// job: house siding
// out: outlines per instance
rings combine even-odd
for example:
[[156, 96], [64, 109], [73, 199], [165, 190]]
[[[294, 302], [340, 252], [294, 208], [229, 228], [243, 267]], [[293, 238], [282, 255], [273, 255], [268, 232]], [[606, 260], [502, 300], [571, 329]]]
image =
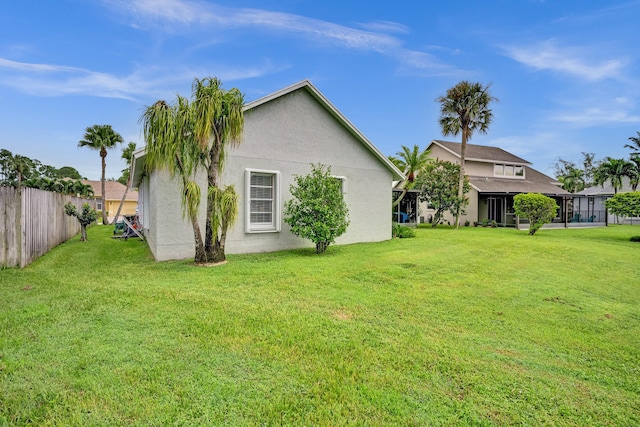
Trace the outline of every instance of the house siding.
[[[311, 170], [311, 163], [330, 165], [332, 175], [345, 178], [345, 200], [348, 206], [350, 223], [345, 234], [335, 241], [340, 244], [383, 241], [391, 238], [391, 200], [393, 173], [362, 141], [307, 90], [302, 87], [245, 111], [244, 139], [240, 146], [228, 148], [224, 172], [221, 177], [221, 185], [233, 185], [239, 196], [237, 221], [227, 235], [226, 250], [228, 254], [263, 252], [314, 246], [311, 242], [293, 235], [280, 215], [280, 232], [248, 232], [245, 228], [247, 195], [245, 182], [247, 169], [277, 171], [280, 175], [280, 195], [277, 207], [282, 215], [285, 201], [291, 198], [289, 190], [295, 175], [307, 175]], [[166, 171], [155, 171], [147, 178], [148, 190], [144, 197], [146, 201], [143, 226], [152, 252], [157, 260], [192, 258], [195, 254], [193, 232], [190, 222], [183, 220], [179, 188]], [[200, 213], [201, 227], [204, 231], [204, 203]], [[201, 175], [197, 181], [206, 187], [205, 176]]]

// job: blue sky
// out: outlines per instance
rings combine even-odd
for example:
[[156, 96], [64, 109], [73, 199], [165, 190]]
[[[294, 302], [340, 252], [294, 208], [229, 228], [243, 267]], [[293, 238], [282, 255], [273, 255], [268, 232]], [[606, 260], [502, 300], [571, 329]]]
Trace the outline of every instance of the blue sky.
[[[56, 167], [73, 166], [90, 179], [100, 179], [99, 153], [76, 147], [87, 126], [108, 123], [128, 141], [144, 146], [138, 121], [143, 108], [159, 99], [174, 100], [177, 93], [188, 97], [194, 77], [218, 76], [226, 88], [239, 87], [248, 102], [307, 78], [387, 156], [396, 153], [401, 145], [425, 147], [431, 139], [443, 139], [438, 124], [439, 106], [434, 100], [462, 79], [491, 85], [492, 95], [500, 100], [493, 106], [494, 120], [488, 135], [475, 134], [470, 143], [498, 146], [531, 161], [538, 170], [551, 174], [555, 159], [580, 161], [582, 151], [596, 153], [596, 157], [628, 157], [629, 150], [623, 147], [640, 129], [640, 45], [639, 41], [640, 1], [541, 0], [433, 1], [373, 1], [141, 0], [35, 0], [4, 2], [0, 16], [0, 147]], [[107, 177], [119, 177], [124, 166], [119, 147], [107, 156]]]

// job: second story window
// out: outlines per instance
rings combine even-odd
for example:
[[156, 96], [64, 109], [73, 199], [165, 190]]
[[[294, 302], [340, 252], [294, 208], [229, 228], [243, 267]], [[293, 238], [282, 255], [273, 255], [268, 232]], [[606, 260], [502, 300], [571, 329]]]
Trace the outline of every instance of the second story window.
[[499, 177], [507, 177], [520, 178], [524, 178], [524, 166], [520, 165], [500, 164], [494, 164], [494, 176]]

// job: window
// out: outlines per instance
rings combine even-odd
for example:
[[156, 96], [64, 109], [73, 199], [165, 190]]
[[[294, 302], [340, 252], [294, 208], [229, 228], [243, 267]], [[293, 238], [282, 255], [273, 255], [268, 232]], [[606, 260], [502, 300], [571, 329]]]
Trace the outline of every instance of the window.
[[494, 176], [506, 177], [513, 178], [524, 178], [524, 166], [519, 165], [505, 164], [494, 164]]
[[96, 209], [97, 211], [101, 211], [102, 209], [102, 204], [101, 200], [98, 200], [97, 198], [96, 203]]
[[332, 177], [339, 181], [340, 185], [340, 190], [343, 196], [343, 200], [346, 196], [347, 190], [347, 181], [346, 177], [342, 176], [334, 176]]
[[279, 196], [280, 174], [276, 171], [271, 171], [247, 169], [245, 174], [246, 188], [246, 228], [246, 232], [275, 232], [280, 231], [280, 209]]

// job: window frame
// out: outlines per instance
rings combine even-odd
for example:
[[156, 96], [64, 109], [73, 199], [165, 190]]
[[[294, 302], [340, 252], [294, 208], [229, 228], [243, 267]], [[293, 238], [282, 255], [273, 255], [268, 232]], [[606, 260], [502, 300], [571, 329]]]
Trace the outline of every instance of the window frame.
[[[494, 163], [493, 168], [493, 176], [496, 177], [510, 179], [525, 179], [525, 172], [526, 168], [522, 165], [515, 164], [511, 163]], [[499, 174], [499, 168], [503, 172]], [[512, 174], [507, 174], [509, 170]], [[521, 174], [517, 173], [521, 170]]]
[[[281, 231], [281, 175], [279, 171], [262, 169], [246, 168], [245, 173], [245, 233], [272, 233]], [[252, 174], [273, 175], [272, 219], [272, 223], [251, 223], [251, 190], [252, 186], [251, 181]]]
[[347, 189], [347, 180], [346, 176], [344, 176], [332, 175], [332, 178], [336, 179], [341, 181], [341, 187], [343, 199], [344, 200], [346, 201]]

